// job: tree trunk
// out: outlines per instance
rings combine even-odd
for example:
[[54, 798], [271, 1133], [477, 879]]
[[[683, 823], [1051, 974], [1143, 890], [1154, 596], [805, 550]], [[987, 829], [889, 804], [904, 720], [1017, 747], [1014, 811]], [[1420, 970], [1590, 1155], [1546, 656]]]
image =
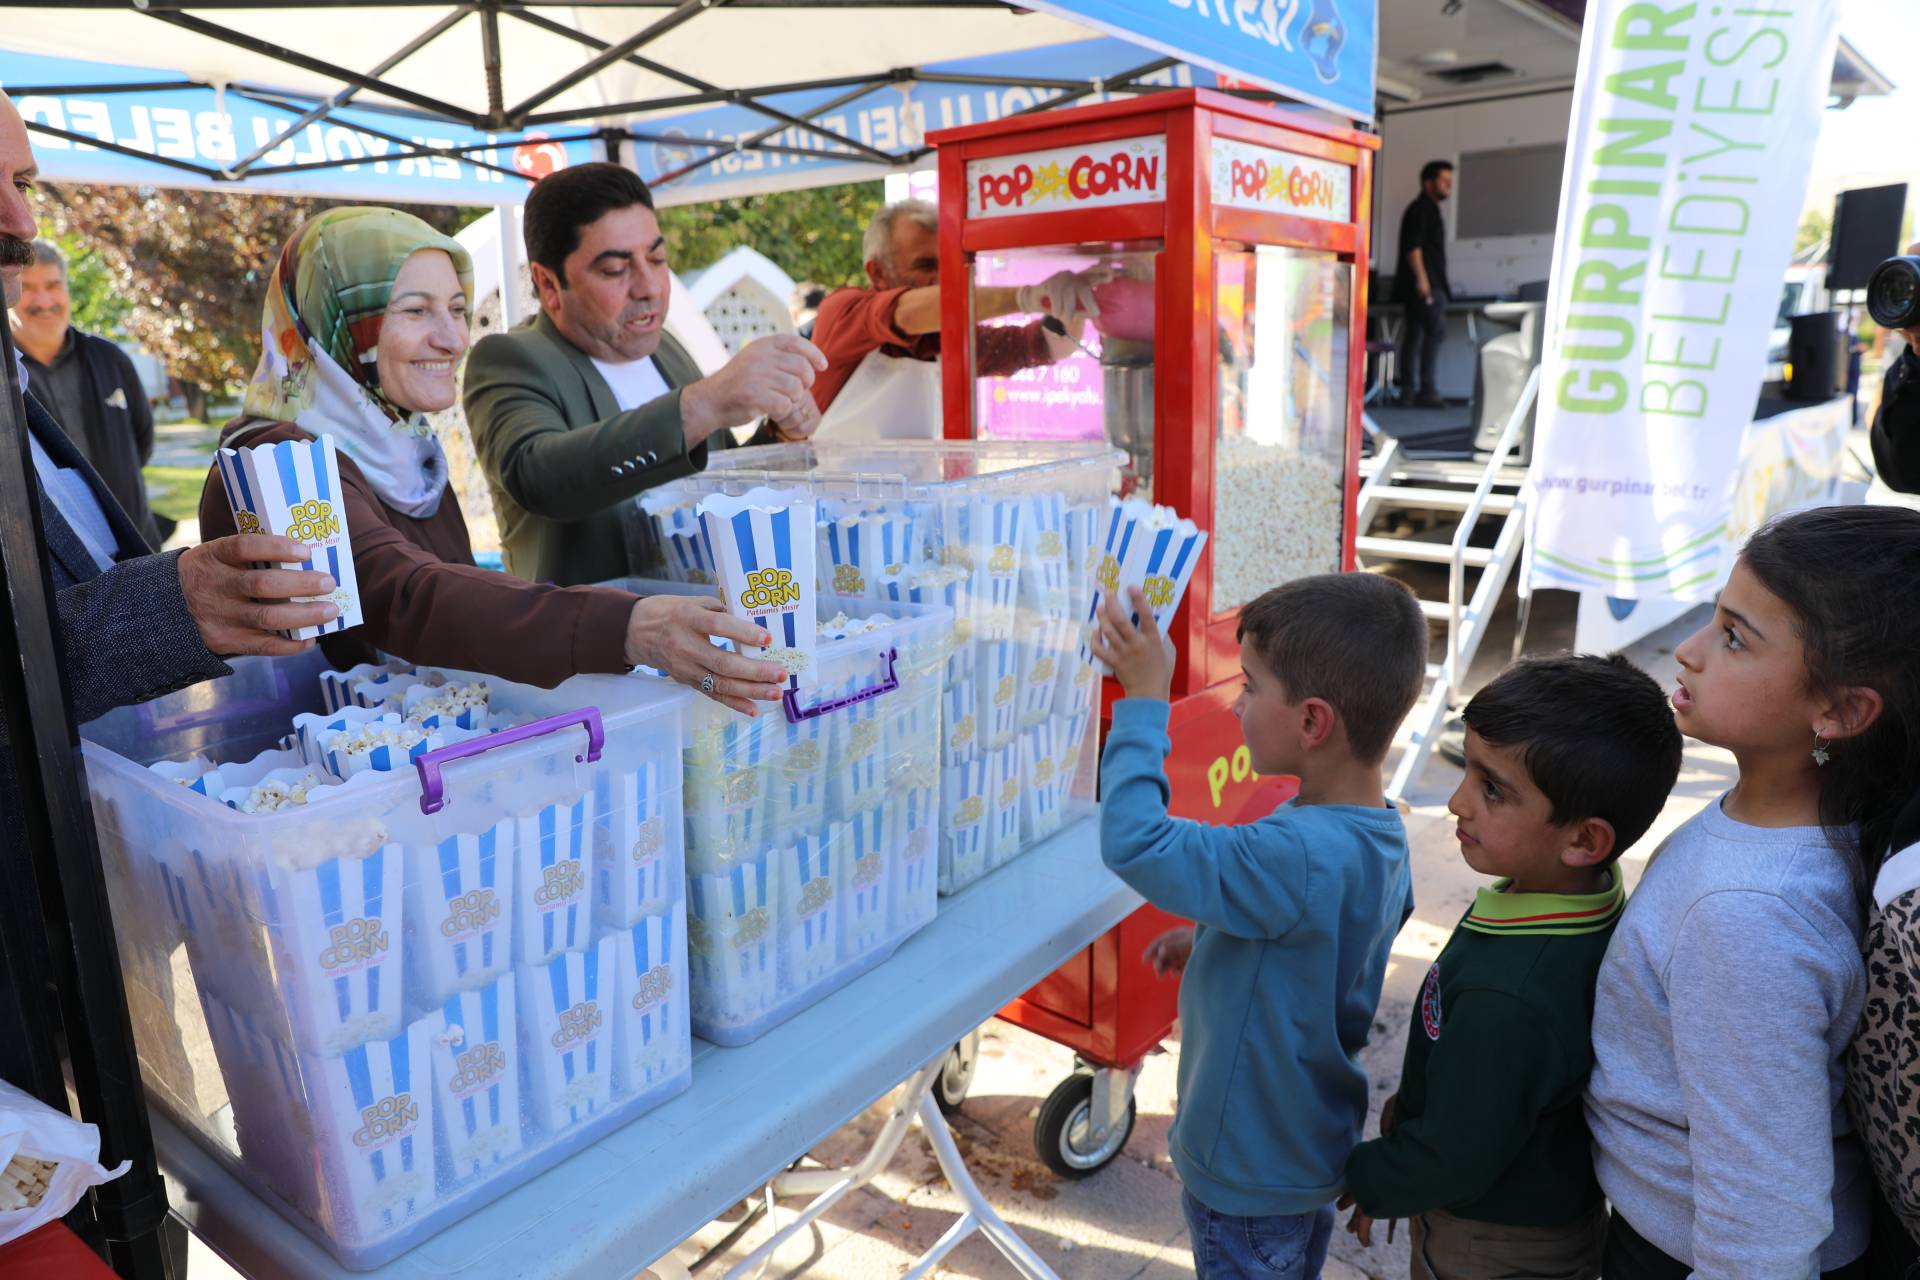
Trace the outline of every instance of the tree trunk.
[[181, 385], [184, 398], [187, 417], [193, 419], [205, 422], [209, 411], [209, 393], [204, 387], [196, 383], [183, 381]]

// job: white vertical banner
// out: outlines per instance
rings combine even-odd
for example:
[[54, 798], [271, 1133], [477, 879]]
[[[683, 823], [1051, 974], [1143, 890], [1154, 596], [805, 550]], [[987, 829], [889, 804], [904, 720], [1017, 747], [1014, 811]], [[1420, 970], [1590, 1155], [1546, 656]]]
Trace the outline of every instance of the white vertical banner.
[[1708, 600], [1723, 582], [1737, 550], [1730, 519], [1744, 437], [1751, 423], [1835, 57], [1839, 0], [1724, 0], [1720, 3], [1588, 0], [1563, 181], [1530, 491], [1528, 576], [1533, 587], [1559, 587], [1629, 599]]

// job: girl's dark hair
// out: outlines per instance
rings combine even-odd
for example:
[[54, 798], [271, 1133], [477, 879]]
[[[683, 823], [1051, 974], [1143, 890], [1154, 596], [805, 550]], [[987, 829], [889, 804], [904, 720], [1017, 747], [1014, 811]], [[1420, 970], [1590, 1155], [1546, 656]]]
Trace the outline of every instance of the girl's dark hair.
[[1775, 519], [1753, 536], [1740, 557], [1762, 585], [1791, 608], [1807, 661], [1807, 688], [1817, 696], [1837, 697], [1848, 687], [1868, 687], [1880, 694], [1884, 708], [1864, 733], [1827, 743], [1831, 761], [1819, 771], [1821, 822], [1835, 838], [1849, 825], [1859, 824], [1859, 861], [1864, 893], [1885, 857], [1895, 817], [1920, 781], [1920, 512], [1898, 507], [1851, 506], [1819, 508]]

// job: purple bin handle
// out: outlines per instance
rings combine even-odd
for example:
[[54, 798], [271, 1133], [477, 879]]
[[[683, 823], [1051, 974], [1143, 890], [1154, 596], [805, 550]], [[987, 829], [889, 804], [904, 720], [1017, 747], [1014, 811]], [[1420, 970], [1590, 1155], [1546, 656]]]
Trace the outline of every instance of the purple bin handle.
[[596, 706], [544, 718], [516, 727], [424, 753], [413, 761], [421, 780], [420, 811], [431, 816], [445, 805], [441, 769], [445, 764], [567, 728], [584, 727], [589, 741], [586, 754], [575, 758], [578, 763], [593, 763], [600, 759], [605, 737], [601, 714]]
[[890, 648], [883, 656], [886, 667], [886, 675], [880, 683], [843, 697], [802, 709], [798, 705], [795, 691], [790, 687], [782, 693], [782, 705], [789, 723], [796, 723], [824, 715], [896, 690], [900, 686], [896, 671], [897, 649]]

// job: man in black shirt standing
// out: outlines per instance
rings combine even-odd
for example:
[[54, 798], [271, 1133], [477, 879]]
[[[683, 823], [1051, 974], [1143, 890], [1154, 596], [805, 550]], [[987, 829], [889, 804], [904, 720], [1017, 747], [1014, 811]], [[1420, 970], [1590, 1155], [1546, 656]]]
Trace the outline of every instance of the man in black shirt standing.
[[1453, 183], [1453, 165], [1444, 159], [1428, 162], [1421, 170], [1421, 195], [1409, 204], [1401, 221], [1398, 249], [1399, 256], [1391, 300], [1403, 306], [1404, 324], [1399, 351], [1397, 377], [1400, 402], [1434, 409], [1444, 405], [1436, 386], [1437, 351], [1444, 339], [1446, 306], [1450, 293], [1445, 261], [1445, 227], [1439, 205], [1450, 197]]

